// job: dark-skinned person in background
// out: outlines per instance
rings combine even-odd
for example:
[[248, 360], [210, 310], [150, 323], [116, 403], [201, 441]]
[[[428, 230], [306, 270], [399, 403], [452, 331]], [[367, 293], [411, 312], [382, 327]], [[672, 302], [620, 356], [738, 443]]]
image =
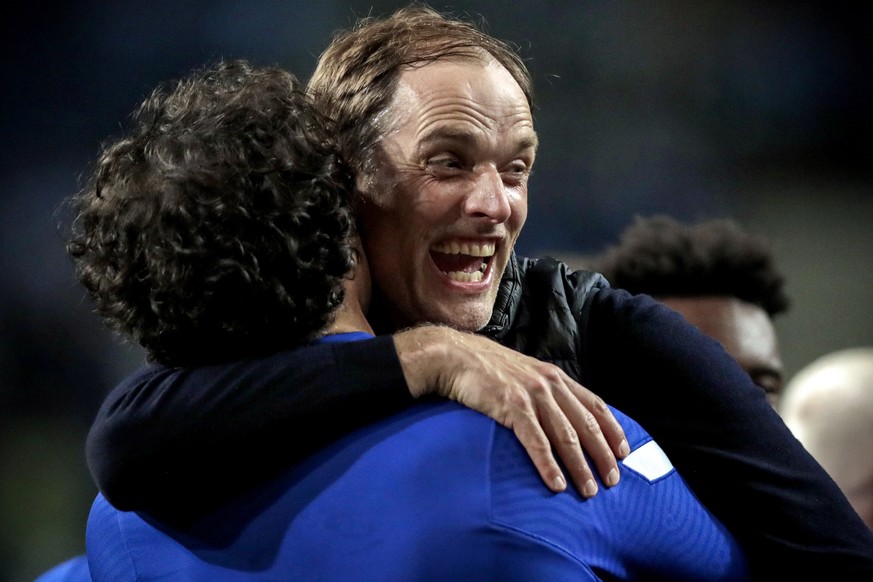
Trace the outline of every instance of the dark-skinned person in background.
[[773, 406], [777, 408], [784, 381], [784, 371], [773, 317], [788, 311], [789, 301], [784, 289], [784, 276], [777, 270], [770, 241], [762, 235], [746, 231], [734, 220], [724, 218], [686, 224], [664, 214], [638, 218], [620, 234], [619, 242], [590, 261], [590, 268], [603, 274], [613, 287], [622, 288], [634, 294], [643, 293], [650, 295], [680, 313], [705, 334], [717, 340], [733, 358], [737, 360], [766, 395]]

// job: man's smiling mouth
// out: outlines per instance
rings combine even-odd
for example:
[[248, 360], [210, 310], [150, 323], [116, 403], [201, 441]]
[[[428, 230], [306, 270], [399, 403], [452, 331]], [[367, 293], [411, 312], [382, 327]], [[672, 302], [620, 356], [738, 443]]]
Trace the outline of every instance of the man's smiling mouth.
[[451, 280], [461, 282], [478, 282], [482, 280], [489, 263], [495, 252], [496, 244], [492, 242], [464, 242], [448, 241], [433, 245], [430, 250], [431, 257], [436, 267]]

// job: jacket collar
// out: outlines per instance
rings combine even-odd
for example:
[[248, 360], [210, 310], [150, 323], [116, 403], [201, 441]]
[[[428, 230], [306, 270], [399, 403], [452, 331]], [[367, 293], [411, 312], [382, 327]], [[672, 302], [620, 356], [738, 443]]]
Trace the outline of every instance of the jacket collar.
[[519, 258], [513, 249], [501, 280], [491, 318], [489, 322], [480, 332], [485, 335], [497, 339], [510, 328], [512, 320], [521, 297], [521, 269], [519, 263]]

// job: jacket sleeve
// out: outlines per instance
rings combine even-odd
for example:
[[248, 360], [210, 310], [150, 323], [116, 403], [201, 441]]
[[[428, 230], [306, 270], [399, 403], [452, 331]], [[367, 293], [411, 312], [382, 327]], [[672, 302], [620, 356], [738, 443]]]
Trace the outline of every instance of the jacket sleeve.
[[588, 315], [588, 339], [585, 356], [588, 386], [610, 403], [635, 419], [657, 440], [698, 497], [729, 528], [747, 552], [756, 580], [805, 579], [873, 580], [873, 535], [853, 510], [838, 487], [797, 441], [745, 372], [717, 343], [686, 322], [682, 317], [646, 296], [633, 297], [621, 290], [601, 290], [593, 295]]
[[132, 375], [113, 390], [102, 405], [87, 437], [86, 450], [90, 472], [104, 496], [118, 509], [143, 511], [175, 524], [197, 516], [270, 477], [338, 437], [406, 407], [412, 400], [390, 335], [357, 342], [320, 344], [266, 357], [213, 366], [183, 369], [149, 366]]

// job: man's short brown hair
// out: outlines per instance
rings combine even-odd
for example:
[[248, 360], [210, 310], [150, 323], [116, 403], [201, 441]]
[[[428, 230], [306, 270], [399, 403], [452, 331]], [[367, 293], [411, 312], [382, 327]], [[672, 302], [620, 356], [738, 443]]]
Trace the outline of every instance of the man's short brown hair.
[[508, 44], [489, 35], [472, 23], [448, 17], [426, 6], [414, 5], [399, 10], [387, 18], [380, 19], [370, 17], [362, 19], [351, 29], [339, 32], [321, 56], [309, 84], [309, 91], [321, 111], [336, 122], [341, 153], [356, 172], [369, 172], [372, 148], [378, 141], [384, 128], [378, 116], [387, 109], [395, 93], [399, 78], [404, 68], [420, 66], [445, 58], [463, 58], [481, 60], [492, 58], [506, 69], [518, 83], [530, 104], [532, 100], [531, 80], [527, 68], [515, 50]]

